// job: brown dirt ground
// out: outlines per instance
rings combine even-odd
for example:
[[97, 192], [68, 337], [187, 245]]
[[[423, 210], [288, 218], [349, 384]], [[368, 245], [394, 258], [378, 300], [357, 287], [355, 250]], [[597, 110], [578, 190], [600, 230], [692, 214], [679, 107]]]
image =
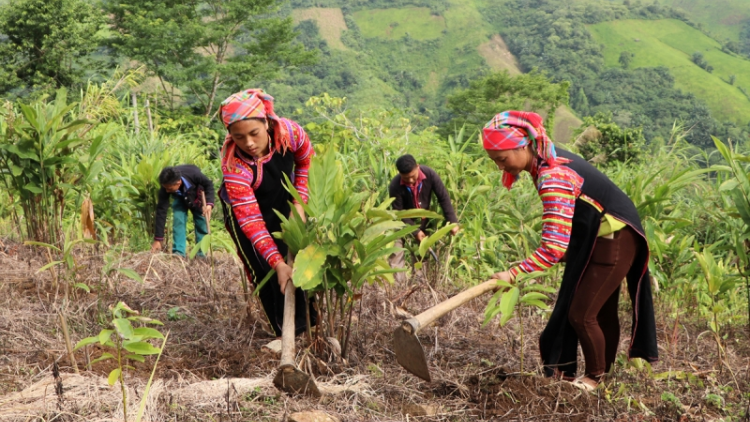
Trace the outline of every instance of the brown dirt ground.
[[[444, 317], [420, 333], [434, 382], [427, 383], [409, 374], [396, 363], [390, 337], [398, 322], [390, 302], [412, 289], [416, 290], [400, 305], [413, 315], [457, 292], [454, 287], [413, 280], [408, 286], [367, 287], [355, 312], [352, 342], [348, 361], [315, 378], [329, 393], [320, 400], [289, 396], [276, 390], [269, 381], [279, 361], [260, 349], [270, 340], [255, 302], [246, 305], [235, 260], [226, 254], [217, 257], [213, 285], [210, 265], [202, 261], [193, 265], [166, 255], [122, 254], [120, 266], [134, 269], [146, 279], [142, 285], [116, 273], [102, 277], [103, 253], [94, 249], [77, 253], [79, 269], [76, 281], [90, 285], [93, 293], [75, 293], [65, 309], [73, 343], [98, 332], [107, 316], [107, 307], [119, 300], [164, 322], [170, 336], [156, 373], [148, 412], [150, 421], [246, 420], [251, 421], [284, 421], [292, 411], [318, 409], [336, 416], [342, 421], [395, 421], [418, 420], [451, 421], [501, 420], [568, 421], [697, 421], [723, 419], [746, 420], [750, 398], [750, 345], [745, 327], [729, 327], [726, 331], [727, 365], [717, 366], [716, 346], [704, 327], [684, 314], [678, 323], [666, 313], [657, 316], [662, 361], [650, 369], [621, 357], [611, 378], [594, 393], [584, 393], [566, 382], [541, 377], [536, 341], [546, 318], [536, 310], [524, 312], [523, 339], [517, 319], [500, 329], [495, 323], [482, 328], [484, 301], [478, 300]], [[21, 245], [0, 248], [0, 421], [121, 420], [117, 389], [108, 388], [103, 379], [114, 366], [103, 361], [88, 371], [85, 363], [100, 355], [96, 347], [83, 348], [74, 354], [82, 376], [76, 376], [67, 355], [57, 313], [63, 302], [63, 288], [56, 288], [50, 272], [36, 273], [47, 262], [44, 255]], [[153, 362], [152, 358], [128, 372], [131, 400], [137, 403]], [[434, 416], [405, 416], [401, 411], [410, 404], [432, 405], [439, 410]], [[54, 362], [60, 365], [64, 394], [59, 404], [50, 385]], [[622, 352], [628, 344], [629, 323], [627, 300], [622, 302]], [[166, 315], [172, 307], [180, 307], [176, 319]], [[35, 406], [32, 391], [44, 400]], [[657, 310], [666, 309], [657, 297]], [[521, 350], [526, 363], [521, 372]]]

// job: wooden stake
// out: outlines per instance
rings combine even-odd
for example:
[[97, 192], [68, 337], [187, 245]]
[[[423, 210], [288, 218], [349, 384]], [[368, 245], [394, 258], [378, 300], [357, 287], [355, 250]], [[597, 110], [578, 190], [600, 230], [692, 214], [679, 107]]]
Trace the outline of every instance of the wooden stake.
[[133, 110], [134, 120], [133, 119], [134, 124], [134, 128], [135, 134], [139, 134], [139, 120], [137, 108], [137, 97], [135, 92], [131, 92], [131, 97]]
[[145, 108], [147, 117], [148, 129], [150, 134], [153, 135], [154, 130], [152, 117], [150, 107], [150, 103], [148, 97], [145, 101]]
[[76, 374], [80, 373], [73, 353], [72, 343], [71, 345], [66, 319], [62, 310], [59, 310], [59, 315], [64, 336], [66, 347], [69, 357], [71, 363], [73, 367]]

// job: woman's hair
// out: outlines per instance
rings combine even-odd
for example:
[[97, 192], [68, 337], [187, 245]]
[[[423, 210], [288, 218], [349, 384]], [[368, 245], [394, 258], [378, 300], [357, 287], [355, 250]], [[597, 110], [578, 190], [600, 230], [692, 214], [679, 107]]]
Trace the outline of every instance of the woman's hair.
[[405, 174], [409, 173], [414, 170], [417, 165], [415, 158], [410, 154], [406, 154], [396, 159], [396, 167], [400, 174]]
[[174, 167], [165, 167], [160, 173], [158, 177], [159, 182], [162, 186], [166, 186], [171, 185], [179, 181], [181, 177], [180, 171]]
[[[249, 117], [242, 120], [254, 120], [267, 123], [269, 127], [269, 131], [270, 129], [271, 131], [274, 124], [274, 121], [265, 117]], [[238, 122], [234, 122], [228, 126], [227, 127], [227, 128], [228, 133], [230, 128], [234, 123]]]

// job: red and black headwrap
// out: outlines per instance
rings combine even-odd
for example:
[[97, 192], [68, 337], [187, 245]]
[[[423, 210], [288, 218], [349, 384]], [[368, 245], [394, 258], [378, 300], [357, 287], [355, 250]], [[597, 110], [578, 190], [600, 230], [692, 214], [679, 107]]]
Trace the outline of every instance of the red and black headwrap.
[[[549, 138], [543, 125], [543, 118], [536, 113], [510, 110], [497, 114], [485, 126], [482, 133], [483, 144], [484, 150], [509, 150], [521, 148], [532, 144], [538, 157], [543, 160], [551, 167], [568, 161], [557, 157], [554, 145]], [[504, 171], [503, 178], [503, 185], [509, 190], [518, 177]]]

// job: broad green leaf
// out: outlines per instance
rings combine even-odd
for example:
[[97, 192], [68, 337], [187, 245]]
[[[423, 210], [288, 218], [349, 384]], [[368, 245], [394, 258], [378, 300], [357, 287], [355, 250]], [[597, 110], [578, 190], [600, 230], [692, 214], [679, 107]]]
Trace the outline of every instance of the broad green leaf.
[[385, 221], [372, 225], [366, 229], [364, 235], [361, 240], [365, 244], [369, 243], [374, 237], [383, 233], [393, 230], [398, 230], [404, 227], [404, 223], [400, 221], [396, 220], [397, 221]]
[[108, 383], [110, 386], [114, 386], [121, 374], [121, 369], [119, 368], [115, 368], [115, 369], [111, 371], [108, 377]]
[[548, 310], [549, 306], [545, 303], [539, 300], [533, 299], [525, 299], [527, 300], [522, 300], [522, 302], [528, 305], [531, 305], [543, 310]]
[[138, 327], [133, 330], [134, 334], [140, 336], [144, 339], [157, 338], [162, 339], [165, 337], [157, 330], [152, 328], [146, 327]]
[[29, 183], [24, 186], [24, 189], [35, 194], [39, 194], [43, 193], [43, 190], [34, 184]]
[[433, 219], [440, 220], [444, 218], [442, 215], [435, 212], [423, 209], [411, 209], [407, 210], [403, 210], [394, 212], [399, 219], [416, 218], [428, 218]]
[[53, 261], [49, 263], [40, 268], [37, 272], [42, 272], [47, 270], [50, 269], [50, 268], [63, 263], [63, 261]]
[[111, 336], [114, 332], [114, 330], [107, 329], [103, 329], [105, 330], [102, 330], [97, 338], [98, 338], [98, 342], [103, 345], [104, 344], [108, 341], [110, 340]]
[[136, 354], [128, 354], [124, 356], [124, 358], [134, 360], [143, 363], [145, 362], [145, 358], [143, 356]]
[[125, 339], [130, 339], [133, 335], [133, 329], [131, 324], [129, 320], [125, 318], [114, 318], [112, 322], [115, 327], [116, 331]]
[[365, 249], [367, 253], [380, 249], [397, 239], [401, 238], [418, 230], [420, 226], [412, 225], [403, 228], [382, 238], [374, 240], [366, 245]]
[[732, 178], [732, 179], [727, 180], [720, 185], [719, 190], [722, 191], [730, 191], [734, 189], [739, 185], [739, 181], [736, 179]]
[[24, 244], [27, 245], [40, 246], [48, 248], [61, 252], [61, 249], [51, 244], [46, 243], [42, 242], [32, 241], [25, 241]]
[[208, 254], [211, 248], [211, 243], [212, 241], [211, 234], [206, 234], [201, 240], [201, 242], [197, 243], [191, 250], [189, 254], [189, 258], [193, 260], [200, 250], [203, 254]]
[[106, 360], [113, 359], [114, 359], [114, 356], [112, 354], [108, 353], [105, 352], [99, 357], [91, 361], [92, 366], [95, 363]]
[[531, 292], [527, 293], [520, 299], [522, 302], [528, 300], [548, 300], [547, 296], [537, 292]]
[[141, 355], [150, 355], [159, 353], [160, 349], [155, 347], [149, 343], [142, 341], [138, 341], [136, 342], [123, 342], [123, 347], [129, 352]]
[[440, 229], [431, 235], [425, 238], [420, 242], [419, 249], [419, 255], [424, 257], [429, 250], [437, 241], [441, 239], [455, 227], [458, 226], [454, 223], [445, 226]]
[[366, 217], [369, 219], [379, 218], [383, 218], [389, 220], [394, 220], [396, 214], [390, 211], [374, 208], [366, 211]]
[[78, 350], [78, 349], [87, 345], [96, 343], [99, 340], [99, 336], [91, 336], [93, 337], [88, 337], [81, 340], [77, 343], [73, 350]]
[[322, 282], [322, 269], [326, 259], [327, 254], [325, 248], [312, 244], [299, 252], [295, 259], [292, 277], [295, 286], [307, 290], [315, 289]]
[[20, 176], [23, 172], [23, 168], [10, 163], [11, 171], [12, 175], [18, 177], [16, 176]]
[[144, 282], [140, 275], [133, 270], [128, 268], [117, 268], [117, 271], [131, 279], [136, 281], [142, 283]]
[[92, 292], [91, 291], [89, 287], [89, 286], [84, 283], [77, 283], [73, 285], [75, 286], [73, 287], [79, 288], [87, 292], [88, 293]]
[[502, 295], [499, 306], [501, 313], [500, 325], [503, 326], [511, 319], [516, 306], [518, 302], [520, 292], [517, 287], [513, 287]]

